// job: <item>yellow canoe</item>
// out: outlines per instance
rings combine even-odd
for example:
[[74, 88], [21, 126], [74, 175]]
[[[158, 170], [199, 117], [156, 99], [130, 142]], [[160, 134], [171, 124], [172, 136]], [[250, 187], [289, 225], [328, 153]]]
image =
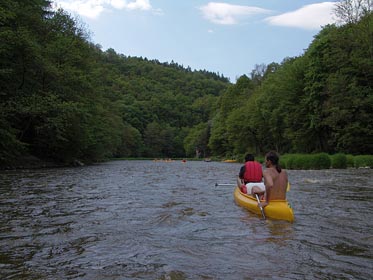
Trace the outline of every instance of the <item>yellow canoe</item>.
[[222, 162], [229, 163], [235, 163], [238, 161], [234, 159], [227, 159]]
[[[294, 222], [294, 216], [293, 211], [290, 205], [287, 200], [272, 200], [265, 208], [264, 206], [264, 211], [266, 218], [276, 219], [281, 220], [285, 220], [290, 222]], [[234, 193], [234, 198], [237, 204], [243, 207], [256, 214], [261, 215], [261, 212], [256, 199], [250, 195], [242, 193], [238, 187], [236, 187]]]

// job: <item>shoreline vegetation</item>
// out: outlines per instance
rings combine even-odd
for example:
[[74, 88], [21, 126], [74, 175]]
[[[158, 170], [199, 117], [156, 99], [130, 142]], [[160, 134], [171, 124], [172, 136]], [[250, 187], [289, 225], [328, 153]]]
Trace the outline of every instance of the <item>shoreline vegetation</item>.
[[[130, 56], [118, 53], [112, 48], [104, 49], [89, 38], [90, 31], [66, 11], [51, 9], [51, 1], [35, 1], [5, 0], [0, 3], [0, 169], [78, 166], [104, 162], [113, 158], [186, 159], [196, 158], [208, 161], [242, 162], [246, 151], [252, 151], [259, 156], [270, 150], [275, 150], [281, 155], [283, 168], [292, 169], [320, 169], [324, 168], [373, 167], [371, 156], [373, 152], [372, 106], [373, 102], [373, 15], [369, 0], [359, 1], [364, 9], [349, 7], [353, 0], [341, 1], [341, 24], [324, 26], [300, 56], [284, 58], [282, 62], [255, 65], [253, 72], [237, 77], [234, 84], [220, 73], [194, 69], [175, 62], [162, 62], [157, 59]], [[348, 17], [350, 11], [357, 15], [351, 22]]]
[[[365, 168], [369, 169], [373, 168], [373, 155], [354, 155], [339, 153], [331, 155], [324, 153], [318, 153], [316, 154], [285, 154], [280, 157], [280, 164], [282, 168], [293, 170], [310, 170], [333, 169], [361, 168]], [[82, 166], [118, 160], [147, 160], [157, 162], [176, 162], [183, 161], [183, 162], [194, 161], [234, 163], [243, 163], [243, 156], [235, 156], [230, 158], [212, 157], [207, 160], [204, 158], [159, 158], [137, 157], [109, 158], [105, 161], [86, 163], [76, 160], [68, 164], [50, 161], [46, 161], [33, 156], [28, 155], [26, 156], [22, 156], [14, 163], [7, 166], [0, 166], [0, 170], [34, 169], [67, 167], [80, 167]], [[259, 156], [255, 159], [262, 164], [264, 163], [264, 156]]]
[[[339, 153], [331, 155], [324, 153], [317, 153], [315, 154], [287, 154], [280, 156], [280, 164], [282, 168], [296, 170], [309, 170], [332, 169], [362, 168], [373, 168], [373, 155], [354, 155]], [[264, 157], [258, 157], [258, 162], [264, 163]]]

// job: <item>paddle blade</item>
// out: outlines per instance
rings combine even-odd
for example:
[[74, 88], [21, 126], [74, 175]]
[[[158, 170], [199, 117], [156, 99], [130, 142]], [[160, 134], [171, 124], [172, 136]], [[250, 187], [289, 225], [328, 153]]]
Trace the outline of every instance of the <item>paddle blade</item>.
[[288, 182], [286, 191], [288, 191], [286, 192], [290, 191], [290, 183]]
[[259, 209], [260, 208], [262, 216], [262, 217], [265, 221], [266, 218], [263, 207], [261, 206], [260, 205], [260, 200], [258, 194], [255, 194], [256, 199], [257, 199]]

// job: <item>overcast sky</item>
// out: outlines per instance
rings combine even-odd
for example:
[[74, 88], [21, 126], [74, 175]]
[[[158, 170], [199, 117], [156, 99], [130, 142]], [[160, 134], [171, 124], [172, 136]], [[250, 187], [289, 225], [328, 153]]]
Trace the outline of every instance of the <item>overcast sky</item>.
[[215, 2], [198, 0], [55, 0], [55, 5], [63, 8], [74, 16], [78, 16], [92, 33], [91, 38], [93, 42], [102, 46], [104, 50], [112, 47], [116, 52], [129, 56], [139, 56], [158, 60], [162, 62], [174, 62], [193, 69], [202, 69], [221, 74], [229, 78], [233, 82], [243, 74], [249, 75], [256, 64], [276, 62], [280, 63], [284, 58], [302, 55], [312, 41], [314, 36], [327, 24], [335, 22], [333, 11], [336, 0], [327, 2], [307, 0], [259, 0], [255, 1], [241, 0]]

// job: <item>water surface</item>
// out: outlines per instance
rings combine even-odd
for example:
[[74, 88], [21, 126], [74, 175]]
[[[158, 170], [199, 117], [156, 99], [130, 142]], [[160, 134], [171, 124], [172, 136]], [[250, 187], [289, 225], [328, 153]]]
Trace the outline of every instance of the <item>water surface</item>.
[[281, 221], [263, 220], [235, 204], [233, 197], [233, 187], [225, 186], [215, 187], [215, 183], [234, 183], [241, 164], [213, 162], [190, 162], [115, 161], [89, 167], [7, 171], [0, 172], [0, 279], [269, 279], [370, 279], [373, 274], [373, 216], [371, 212], [373, 199], [373, 169], [359, 169], [308, 171], [288, 171], [292, 186], [288, 198], [294, 210], [296, 220], [293, 224]]

